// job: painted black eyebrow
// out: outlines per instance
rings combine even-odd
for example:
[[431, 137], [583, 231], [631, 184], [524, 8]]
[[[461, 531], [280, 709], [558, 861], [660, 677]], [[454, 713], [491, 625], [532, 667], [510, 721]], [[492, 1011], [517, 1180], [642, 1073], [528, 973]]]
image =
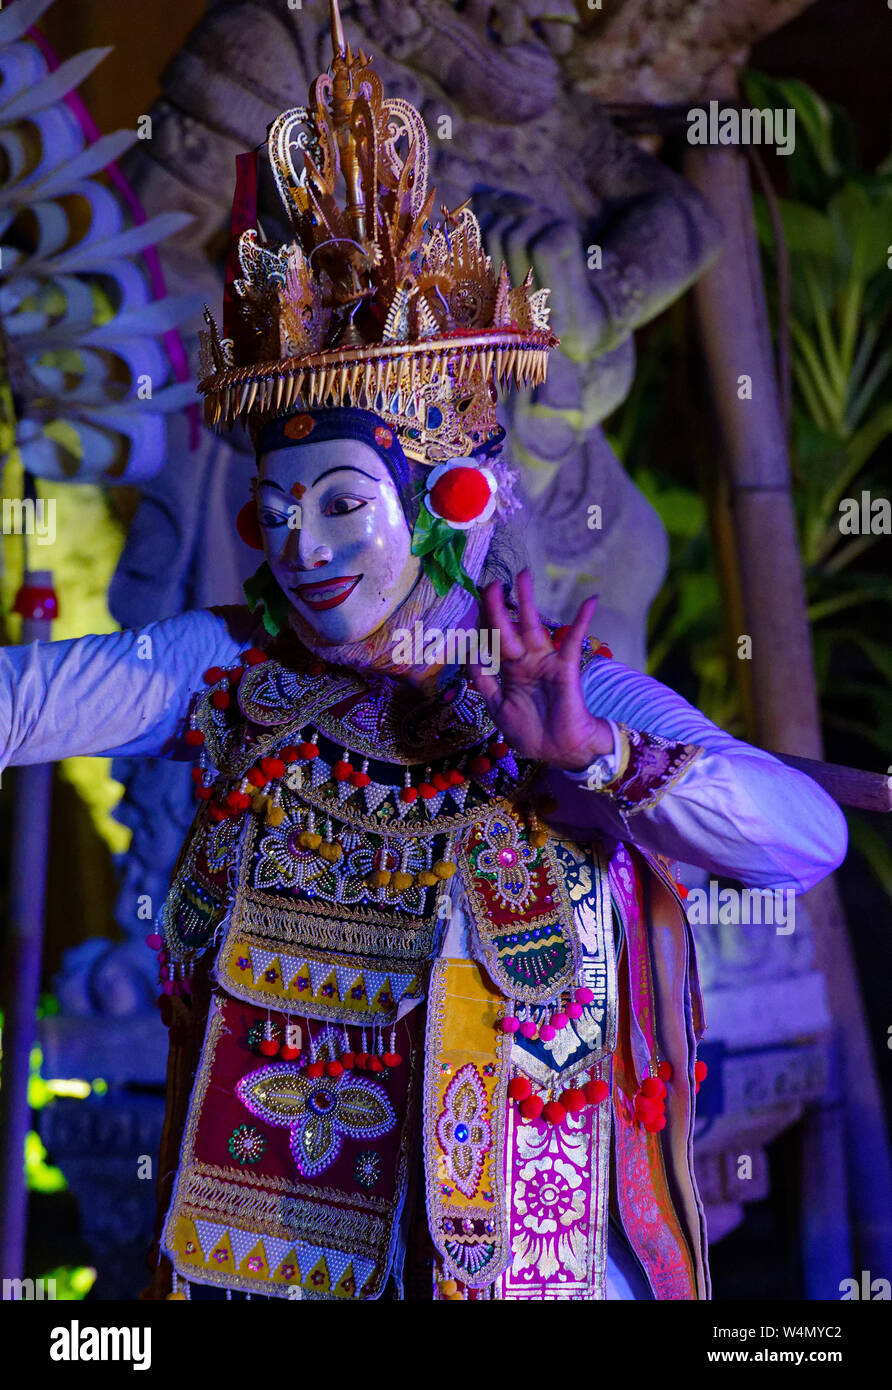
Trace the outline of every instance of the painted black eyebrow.
[[[314, 480], [313, 487], [325, 478], [336, 471], [355, 471], [379, 484], [382, 480], [353, 465], [337, 465], [325, 471]], [[272, 479], [265, 479], [260, 482], [259, 487], [273, 487], [287, 496], [293, 495], [285, 489], [283, 485]]]
[[379, 484], [382, 480], [353, 465], [336, 465], [320, 474], [314, 481], [314, 486], [331, 474], [338, 471], [355, 471], [375, 482]]

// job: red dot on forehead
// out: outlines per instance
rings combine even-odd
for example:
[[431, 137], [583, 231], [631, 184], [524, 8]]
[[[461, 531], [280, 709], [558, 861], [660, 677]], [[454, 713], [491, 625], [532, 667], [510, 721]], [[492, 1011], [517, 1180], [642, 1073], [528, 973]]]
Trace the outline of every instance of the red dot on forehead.
[[295, 482], [290, 489], [291, 494], [299, 501], [302, 498], [306, 491], [305, 485], [299, 482]]

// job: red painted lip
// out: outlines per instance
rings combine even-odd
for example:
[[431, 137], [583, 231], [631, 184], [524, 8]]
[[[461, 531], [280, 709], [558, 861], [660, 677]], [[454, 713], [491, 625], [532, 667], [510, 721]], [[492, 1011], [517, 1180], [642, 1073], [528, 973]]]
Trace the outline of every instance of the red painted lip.
[[335, 578], [298, 586], [293, 590], [304, 602], [308, 607], [315, 611], [327, 610], [339, 605], [347, 599], [364, 576], [358, 576]]

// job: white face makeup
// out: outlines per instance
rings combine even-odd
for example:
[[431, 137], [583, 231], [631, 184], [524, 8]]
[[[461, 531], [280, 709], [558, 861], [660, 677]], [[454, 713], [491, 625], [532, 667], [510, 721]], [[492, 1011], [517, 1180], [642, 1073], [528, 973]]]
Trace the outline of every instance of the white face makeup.
[[411, 537], [397, 491], [383, 462], [372, 448], [358, 441], [346, 439], [307, 444], [266, 454], [259, 461], [257, 512], [267, 558], [275, 578], [301, 618], [324, 643], [338, 644], [364, 640], [392, 615], [414, 587], [421, 570], [421, 561], [410, 554]]

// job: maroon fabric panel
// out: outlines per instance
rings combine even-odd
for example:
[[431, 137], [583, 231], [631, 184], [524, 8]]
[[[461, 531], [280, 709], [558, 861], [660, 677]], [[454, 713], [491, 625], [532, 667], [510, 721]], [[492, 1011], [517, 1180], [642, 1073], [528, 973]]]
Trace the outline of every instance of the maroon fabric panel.
[[[379, 1157], [381, 1176], [369, 1190], [375, 1198], [392, 1201], [397, 1192], [400, 1147], [403, 1141], [412, 1069], [411, 1061], [420, 1010], [415, 1010], [398, 1023], [396, 1043], [403, 1060], [381, 1083], [396, 1113], [396, 1123], [389, 1132], [376, 1139], [343, 1137], [340, 1153], [331, 1165], [311, 1179], [298, 1175], [289, 1146], [289, 1128], [284, 1125], [273, 1125], [253, 1114], [234, 1092], [240, 1078], [278, 1059], [259, 1056], [248, 1046], [249, 1029], [269, 1018], [268, 1010], [228, 998], [224, 1004], [226, 1026], [230, 1031], [219, 1038], [210, 1081], [195, 1134], [195, 1157], [198, 1162], [221, 1168], [234, 1169], [257, 1179], [284, 1179], [290, 1184], [343, 1192], [345, 1202], [352, 1203], [365, 1194], [355, 1177], [354, 1166], [360, 1152], [374, 1151]], [[263, 1157], [257, 1163], [243, 1166], [234, 1162], [227, 1145], [234, 1130], [245, 1123], [260, 1129], [267, 1141]], [[329, 1025], [299, 1018], [306, 1055], [308, 1028], [314, 1037], [324, 1035]], [[347, 1029], [352, 1051], [361, 1052], [361, 1030]], [[356, 1072], [361, 1076], [379, 1080], [370, 1072]], [[342, 1035], [341, 1025], [332, 1025]]]

